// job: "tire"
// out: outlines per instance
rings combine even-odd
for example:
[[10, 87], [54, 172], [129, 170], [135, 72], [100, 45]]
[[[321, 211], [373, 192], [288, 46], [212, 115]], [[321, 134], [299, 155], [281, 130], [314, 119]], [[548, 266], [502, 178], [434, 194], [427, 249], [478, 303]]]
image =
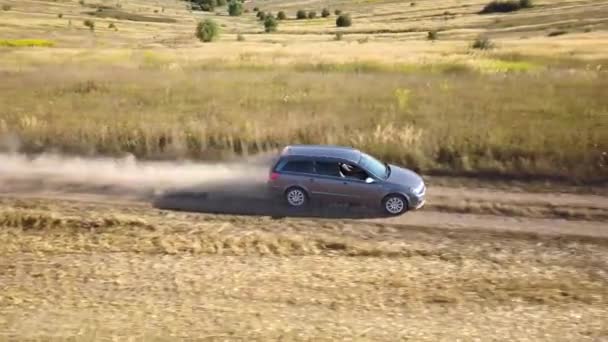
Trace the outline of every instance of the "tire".
[[299, 187], [291, 187], [285, 191], [285, 196], [284, 194], [285, 201], [287, 205], [293, 208], [301, 208], [306, 207], [309, 201], [308, 196], [305, 190]]
[[403, 196], [399, 194], [389, 194], [383, 199], [382, 204], [383, 210], [388, 214], [393, 216], [397, 216], [405, 213], [408, 209], [408, 204], [407, 199]]

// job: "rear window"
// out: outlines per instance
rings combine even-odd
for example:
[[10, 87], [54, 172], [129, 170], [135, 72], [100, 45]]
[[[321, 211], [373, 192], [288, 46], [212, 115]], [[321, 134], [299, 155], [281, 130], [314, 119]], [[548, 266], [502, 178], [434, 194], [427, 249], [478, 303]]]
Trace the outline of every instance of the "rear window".
[[312, 173], [313, 171], [313, 162], [311, 161], [306, 161], [302, 160], [294, 161], [296, 160], [292, 161], [289, 161], [286, 163], [281, 167], [280, 166], [280, 171], [290, 172], [307, 173]]

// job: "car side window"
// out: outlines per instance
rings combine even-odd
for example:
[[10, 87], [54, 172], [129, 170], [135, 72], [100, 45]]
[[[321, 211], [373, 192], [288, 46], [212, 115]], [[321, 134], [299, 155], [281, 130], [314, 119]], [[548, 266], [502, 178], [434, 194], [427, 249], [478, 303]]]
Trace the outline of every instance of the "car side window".
[[315, 170], [317, 174], [326, 176], [337, 177], [341, 177], [339, 168], [339, 164], [337, 162], [323, 161], [318, 161], [316, 162], [315, 163]]
[[281, 171], [291, 172], [302, 173], [313, 173], [313, 163], [312, 161], [300, 160], [291, 160], [293, 161], [288, 161], [281, 169]]
[[340, 169], [340, 173], [346, 178], [350, 179], [354, 179], [364, 181], [368, 176], [367, 172], [364, 170], [355, 165], [350, 164], [346, 163], [340, 163], [339, 165]]

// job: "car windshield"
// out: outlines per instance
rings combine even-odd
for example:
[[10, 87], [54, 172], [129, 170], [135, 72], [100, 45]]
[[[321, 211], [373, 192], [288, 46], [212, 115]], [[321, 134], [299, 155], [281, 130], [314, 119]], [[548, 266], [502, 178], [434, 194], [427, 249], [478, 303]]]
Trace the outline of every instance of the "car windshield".
[[386, 179], [388, 176], [389, 170], [385, 164], [369, 155], [362, 153], [361, 158], [359, 162], [360, 166], [362, 167], [375, 176], [381, 179]]

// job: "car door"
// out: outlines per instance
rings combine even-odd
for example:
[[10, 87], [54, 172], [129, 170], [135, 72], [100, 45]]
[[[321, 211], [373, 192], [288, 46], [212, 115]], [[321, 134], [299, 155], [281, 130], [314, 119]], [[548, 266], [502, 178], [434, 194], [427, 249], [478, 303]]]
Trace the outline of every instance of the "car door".
[[337, 161], [329, 159], [317, 159], [314, 164], [315, 170], [315, 175], [314, 179], [311, 179], [311, 188], [313, 193], [318, 197], [333, 200], [343, 200], [348, 197], [344, 190], [346, 183], [345, 179], [341, 175], [339, 171], [339, 166]]
[[345, 174], [342, 190], [347, 198], [351, 201], [363, 203], [375, 203], [381, 200], [380, 199], [382, 190], [382, 184], [365, 170], [353, 163], [345, 162], [344, 164], [348, 165], [351, 172]]
[[314, 185], [314, 165], [313, 160], [298, 158], [290, 158], [284, 160], [277, 166], [277, 170], [281, 172], [280, 182], [282, 190], [284, 190], [289, 187], [297, 185], [303, 188], [310, 193], [312, 192], [312, 185]]

